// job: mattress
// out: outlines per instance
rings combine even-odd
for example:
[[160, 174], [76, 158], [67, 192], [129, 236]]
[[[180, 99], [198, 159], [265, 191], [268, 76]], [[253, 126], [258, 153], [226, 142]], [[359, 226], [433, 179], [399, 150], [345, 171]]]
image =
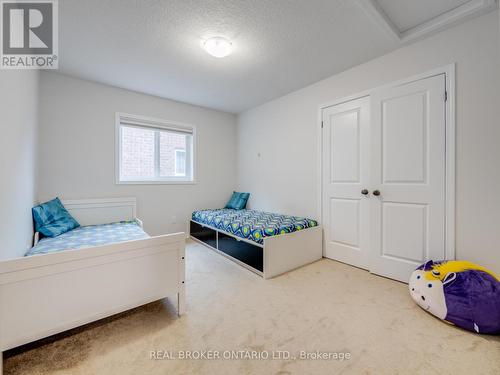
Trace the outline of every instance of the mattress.
[[204, 210], [194, 211], [192, 215], [192, 220], [198, 223], [207, 225], [234, 235], [238, 237], [250, 240], [259, 244], [263, 244], [265, 236], [266, 237], [289, 233], [317, 226], [317, 221], [301, 217], [291, 216], [271, 213], [253, 210], [216, 209], [214, 210]]
[[79, 227], [56, 237], [50, 238], [46, 237], [41, 239], [37, 244], [26, 253], [26, 256], [38, 255], [43, 254], [52, 253], [64, 250], [80, 249], [85, 248], [110, 244], [120, 242], [148, 238], [148, 236], [136, 221], [124, 221], [108, 224], [85, 226]]

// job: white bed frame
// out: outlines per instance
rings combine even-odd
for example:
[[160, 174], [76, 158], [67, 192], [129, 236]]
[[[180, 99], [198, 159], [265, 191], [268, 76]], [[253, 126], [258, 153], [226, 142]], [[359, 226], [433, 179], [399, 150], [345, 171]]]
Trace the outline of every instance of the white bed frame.
[[[178, 314], [182, 315], [185, 311], [185, 233], [175, 233], [119, 243], [77, 250], [72, 250], [0, 261], [0, 375], [2, 374], [2, 352], [21, 345], [166, 297], [177, 297]], [[72, 200], [62, 202], [81, 225], [101, 224], [124, 220], [136, 219], [136, 198], [113, 199]]]
[[322, 259], [323, 250], [322, 249], [322, 227], [318, 226], [293, 232], [269, 237], [264, 237], [264, 268], [263, 277], [266, 279], [274, 277], [295, 269]]
[[321, 259], [323, 255], [322, 246], [322, 227], [318, 226], [304, 229], [298, 231], [274, 236], [264, 237], [263, 245], [254, 242], [234, 235], [230, 233], [211, 226], [193, 221], [194, 223], [210, 229], [218, 233], [222, 233], [234, 238], [238, 241], [246, 242], [263, 250], [263, 273], [241, 261], [205, 243], [190, 235], [191, 239], [230, 259], [245, 268], [261, 276], [265, 279], [269, 279], [311, 263]]

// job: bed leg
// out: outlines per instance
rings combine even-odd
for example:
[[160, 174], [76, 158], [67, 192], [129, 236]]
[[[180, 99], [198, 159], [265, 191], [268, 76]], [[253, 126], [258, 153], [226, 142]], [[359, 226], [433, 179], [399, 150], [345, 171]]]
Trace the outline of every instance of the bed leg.
[[4, 374], [3, 373], [3, 352], [0, 352], [0, 375]]
[[178, 317], [184, 314], [186, 310], [186, 305], [185, 282], [185, 241], [184, 241], [181, 248], [179, 252], [179, 286], [177, 298], [178, 298]]
[[178, 316], [185, 314], [186, 308], [186, 297], [184, 288], [184, 284], [182, 284], [181, 291], [179, 291], [178, 296]]

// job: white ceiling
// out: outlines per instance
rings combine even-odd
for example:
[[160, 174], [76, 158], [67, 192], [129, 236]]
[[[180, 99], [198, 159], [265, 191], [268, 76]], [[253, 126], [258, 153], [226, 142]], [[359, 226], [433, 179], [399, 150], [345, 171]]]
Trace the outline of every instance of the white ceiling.
[[[467, 0], [376, 0], [328, 0], [74, 0], [61, 0], [59, 4], [59, 69], [62, 73], [127, 89], [235, 113], [243, 111], [386, 53], [399, 47], [403, 41], [389, 37], [380, 23], [388, 18], [403, 32], [459, 5]], [[219, 60], [207, 54], [201, 47], [203, 38], [217, 35], [225, 36], [234, 42], [234, 53], [228, 57]], [[383, 18], [379, 19], [365, 10], [367, 3], [382, 9]]]
[[376, 0], [380, 5], [388, 16], [397, 27], [400, 32], [404, 32], [438, 16], [454, 9], [464, 4], [469, 2], [469, 0], [385, 0]]

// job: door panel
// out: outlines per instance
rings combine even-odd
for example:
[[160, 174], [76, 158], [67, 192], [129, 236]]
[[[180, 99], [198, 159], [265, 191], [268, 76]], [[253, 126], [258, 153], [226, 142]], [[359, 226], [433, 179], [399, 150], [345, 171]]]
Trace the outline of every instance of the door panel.
[[382, 254], [389, 257], [419, 263], [423, 263], [427, 255], [427, 205], [390, 202], [382, 202]]
[[371, 178], [372, 190], [380, 190], [380, 195], [371, 197], [371, 226], [370, 271], [385, 276], [406, 282], [413, 270], [427, 259], [444, 259], [445, 221], [445, 78], [443, 74], [398, 86], [377, 90], [371, 96]]
[[323, 169], [322, 204], [324, 236], [324, 256], [363, 268], [367, 268], [369, 237], [370, 204], [368, 197], [361, 194], [361, 189], [368, 189], [369, 175], [369, 98], [363, 98], [324, 109], [322, 114], [323, 118], [323, 142], [322, 146], [323, 162]]
[[382, 171], [384, 183], [425, 183], [426, 177], [426, 145], [427, 123], [426, 108], [427, 92], [415, 92], [401, 97], [389, 98], [382, 102], [382, 149], [383, 167]]
[[351, 246], [356, 249], [358, 249], [360, 244], [359, 237], [359, 218], [360, 220], [359, 209], [360, 204], [359, 200], [349, 199], [331, 199], [330, 212], [330, 232], [331, 236], [330, 241], [339, 244]]
[[331, 183], [344, 182], [359, 183], [359, 156], [360, 152], [359, 147], [359, 125], [358, 120], [359, 114], [357, 109], [332, 116], [331, 121]]

